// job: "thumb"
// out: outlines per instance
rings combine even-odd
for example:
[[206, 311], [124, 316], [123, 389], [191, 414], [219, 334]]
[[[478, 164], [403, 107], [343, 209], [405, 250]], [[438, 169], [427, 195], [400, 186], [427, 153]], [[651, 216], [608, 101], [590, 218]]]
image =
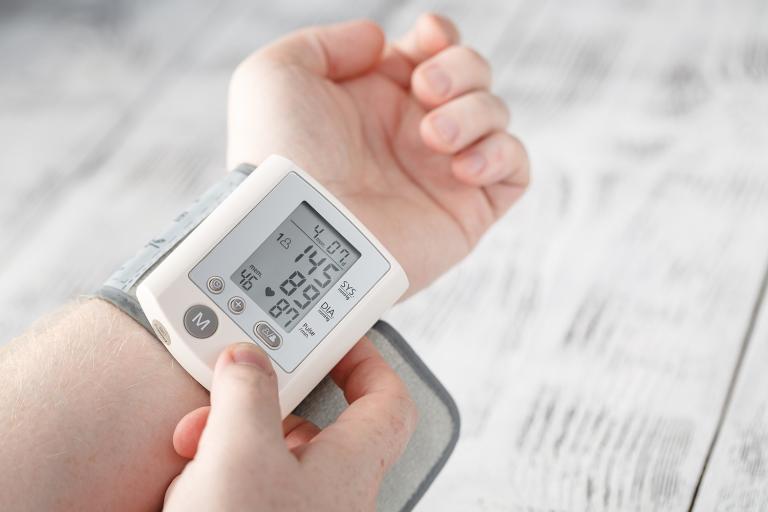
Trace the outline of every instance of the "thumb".
[[220, 355], [216, 364], [211, 392], [211, 406], [203, 436], [200, 442], [200, 450], [205, 451], [210, 443], [214, 443], [238, 450], [275, 450], [281, 448], [285, 450], [278, 397], [277, 378], [269, 358], [259, 347], [252, 343], [239, 343], [229, 347]]
[[260, 53], [264, 57], [288, 64], [298, 65], [318, 75], [333, 79], [346, 79], [366, 72], [378, 63], [384, 49], [385, 37], [381, 28], [374, 22], [367, 20], [358, 20], [330, 25], [311, 27], [291, 33], [263, 49]]

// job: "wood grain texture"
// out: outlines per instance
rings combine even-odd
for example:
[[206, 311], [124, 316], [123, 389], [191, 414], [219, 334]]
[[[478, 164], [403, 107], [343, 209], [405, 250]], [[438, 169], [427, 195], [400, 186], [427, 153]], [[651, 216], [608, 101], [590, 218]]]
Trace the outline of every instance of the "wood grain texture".
[[[768, 5], [761, 0], [681, 2], [642, 0], [435, 2], [180, 2], [69, 2], [17, 3], [0, 7], [0, 225], [0, 326], [7, 336], [20, 332], [32, 319], [74, 296], [89, 292], [223, 169], [225, 92], [233, 65], [260, 44], [296, 26], [364, 15], [380, 20], [392, 34], [401, 33], [421, 10], [435, 9], [455, 17], [468, 42], [491, 57], [497, 90], [513, 109], [513, 128], [527, 141], [534, 168], [534, 183], [527, 197], [487, 235], [475, 253], [432, 287], [387, 315], [457, 397], [465, 428], [455, 455], [422, 503], [422, 510], [652, 510], [689, 510], [702, 475], [695, 510], [765, 510], [768, 474], [765, 470], [767, 329], [763, 320], [744, 352], [746, 335], [768, 258]], [[742, 372], [731, 396], [729, 391], [738, 368]]]
[[723, 512], [736, 510], [748, 512], [768, 510], [768, 413], [768, 374], [766, 366], [768, 361], [768, 304], [765, 300], [765, 293], [768, 286], [768, 270], [763, 280], [763, 297], [756, 305], [753, 321], [747, 334], [748, 343], [743, 348], [738, 370], [725, 416], [714, 443], [714, 449], [710, 455], [695, 504], [694, 512], [702, 510]]
[[766, 262], [766, 133], [759, 120], [767, 116], [765, 64], [755, 58], [766, 16], [760, 5], [636, 3], [616, 5], [550, 3], [541, 8], [520, 4], [506, 27], [490, 45], [499, 89], [513, 105], [513, 122], [530, 146], [535, 171], [533, 188], [522, 204], [499, 224], [470, 259], [430, 290], [401, 307], [389, 317], [421, 351], [458, 399], [464, 418], [464, 434], [450, 466], [430, 494], [427, 509], [478, 510], [688, 510], [716, 430]]
[[[768, 303], [764, 300], [757, 304], [754, 321], [748, 334], [749, 342], [744, 348], [740, 362], [738, 375], [724, 416], [724, 420], [716, 438], [696, 500], [694, 512], [703, 511], [729, 512], [734, 511], [754, 512], [768, 510], [768, 381]], [[762, 286], [768, 285], [768, 272]]]

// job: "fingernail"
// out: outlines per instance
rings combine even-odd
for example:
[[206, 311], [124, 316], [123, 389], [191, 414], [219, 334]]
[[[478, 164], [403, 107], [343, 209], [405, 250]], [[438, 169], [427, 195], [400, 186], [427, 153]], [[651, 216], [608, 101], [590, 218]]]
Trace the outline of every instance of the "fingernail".
[[437, 133], [445, 142], [450, 143], [454, 141], [458, 135], [459, 131], [459, 127], [455, 121], [449, 117], [444, 115], [437, 115], [432, 120], [432, 125]]
[[469, 174], [476, 175], [480, 174], [485, 168], [487, 164], [487, 160], [481, 153], [477, 152], [472, 152], [465, 156], [462, 160], [462, 164], [464, 168]]
[[265, 371], [271, 371], [272, 369], [269, 358], [264, 351], [254, 344], [250, 343], [242, 343], [232, 350], [232, 359], [235, 364], [241, 364], [255, 366]]
[[441, 97], [447, 95], [450, 89], [451, 83], [449, 76], [437, 66], [430, 66], [424, 70], [425, 77], [432, 91]]

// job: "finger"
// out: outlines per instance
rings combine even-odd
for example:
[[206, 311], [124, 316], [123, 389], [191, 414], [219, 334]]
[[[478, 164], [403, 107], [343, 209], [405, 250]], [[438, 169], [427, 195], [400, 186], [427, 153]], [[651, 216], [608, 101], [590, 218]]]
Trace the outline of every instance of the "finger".
[[393, 44], [394, 48], [414, 66], [450, 46], [459, 42], [460, 38], [459, 32], [453, 22], [447, 18], [433, 13], [425, 13], [418, 18], [412, 29], [399, 40]]
[[300, 66], [318, 75], [334, 79], [345, 79], [364, 73], [378, 63], [383, 51], [385, 39], [382, 29], [372, 21], [364, 20], [357, 20], [332, 25], [312, 27], [293, 32], [261, 50], [257, 55], [283, 63]]
[[[402, 387], [402, 383], [399, 378], [383, 359], [378, 351], [367, 337], [363, 337], [339, 362], [331, 371], [329, 375], [344, 394], [349, 405], [372, 391], [381, 389], [386, 390], [390, 386]], [[379, 380], [371, 379], [362, 379], [367, 375], [362, 371], [374, 369], [379, 371]]]
[[286, 444], [289, 450], [292, 450], [311, 441], [320, 431], [318, 427], [308, 420], [295, 415], [290, 415], [283, 421], [283, 427]]
[[378, 71], [405, 88], [409, 88], [414, 69], [418, 64], [459, 41], [459, 34], [454, 24], [447, 18], [434, 14], [427, 13], [420, 16], [409, 31], [399, 40], [392, 44], [386, 46], [383, 57], [377, 67]]
[[289, 414], [283, 421], [282, 425], [283, 429], [283, 435], [287, 436], [290, 432], [292, 430], [306, 420], [301, 417], [294, 414]]
[[177, 423], [173, 436], [173, 445], [176, 452], [181, 456], [190, 459], [194, 458], [197, 451], [198, 444], [206, 425], [210, 410], [210, 406], [203, 406], [188, 413]]
[[486, 186], [501, 182], [523, 187], [527, 185], [528, 160], [526, 151], [520, 140], [506, 132], [498, 131], [487, 136], [453, 157], [452, 162], [452, 169], [455, 176], [460, 180], [471, 185]]
[[326, 466], [331, 474], [351, 474], [377, 485], [386, 472], [402, 453], [415, 428], [417, 412], [404, 384], [367, 339], [363, 339], [348, 353], [331, 373], [332, 377], [343, 390], [350, 405], [335, 422], [318, 433], [302, 453], [302, 461]]
[[471, 48], [459, 46], [452, 46], [419, 65], [413, 73], [412, 84], [412, 90], [417, 99], [428, 107], [434, 107], [467, 92], [480, 89], [487, 89], [491, 82], [491, 68], [488, 62], [479, 54]]
[[498, 97], [486, 91], [478, 91], [465, 94], [433, 110], [422, 119], [420, 126], [420, 131], [422, 139], [426, 145], [437, 152], [451, 154], [461, 150], [482, 137], [494, 131], [505, 129], [509, 121], [509, 112], [504, 102]]
[[385, 76], [396, 83], [401, 87], [405, 89], [410, 87], [411, 78], [415, 65], [394, 47], [395, 46], [391, 44], [386, 46], [382, 57], [377, 67], [377, 72]]
[[[508, 134], [495, 134], [477, 144], [481, 146], [486, 145], [490, 146], [498, 144], [499, 149], [489, 149], [486, 153], [492, 155], [496, 151], [502, 154], [491, 156], [486, 170], [481, 170], [477, 178], [477, 183], [483, 182], [483, 174], [487, 172], [490, 176], [498, 176], [496, 180], [489, 179], [490, 183], [485, 188], [486, 195], [497, 218], [504, 214], [523, 194], [529, 186], [530, 180], [530, 162], [525, 148], [518, 139]], [[455, 175], [467, 172], [465, 169], [459, 170], [456, 157], [453, 167]]]
[[199, 450], [204, 450], [209, 446], [225, 444], [229, 449], [265, 453], [272, 453], [284, 446], [278, 397], [276, 376], [269, 358], [259, 347], [252, 343], [239, 343], [226, 348], [219, 357], [216, 364], [211, 392], [211, 407], [206, 426], [199, 444]]

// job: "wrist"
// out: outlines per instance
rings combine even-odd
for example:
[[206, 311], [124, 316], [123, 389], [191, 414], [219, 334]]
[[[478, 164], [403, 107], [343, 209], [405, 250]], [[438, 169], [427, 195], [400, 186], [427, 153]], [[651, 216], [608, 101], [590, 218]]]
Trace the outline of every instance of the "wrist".
[[209, 403], [209, 393], [183, 369], [155, 336], [130, 316], [109, 302], [96, 298], [82, 304], [85, 310], [83, 324], [92, 326], [95, 333], [99, 333], [99, 338], [91, 341], [105, 344], [100, 356], [108, 361], [109, 371], [124, 389], [123, 395], [126, 402], [134, 404], [137, 420], [170, 440], [177, 421], [189, 411]]
[[[171, 439], [176, 422], [188, 411], [208, 403], [207, 393], [178, 365], [156, 339], [141, 326], [109, 303], [94, 299], [72, 305], [45, 320], [13, 342], [0, 362], [0, 409], [10, 407], [15, 413], [0, 420], [0, 430], [4, 440], [0, 447], [0, 459], [18, 461], [0, 470], [0, 479], [13, 483], [14, 494], [0, 497], [0, 509], [28, 508], [43, 509], [61, 508], [63, 502], [79, 509], [144, 509], [160, 507], [167, 484], [183, 469], [184, 461], [172, 450]], [[40, 492], [39, 481], [52, 483], [46, 492]], [[99, 474], [98, 486], [88, 475]]]

